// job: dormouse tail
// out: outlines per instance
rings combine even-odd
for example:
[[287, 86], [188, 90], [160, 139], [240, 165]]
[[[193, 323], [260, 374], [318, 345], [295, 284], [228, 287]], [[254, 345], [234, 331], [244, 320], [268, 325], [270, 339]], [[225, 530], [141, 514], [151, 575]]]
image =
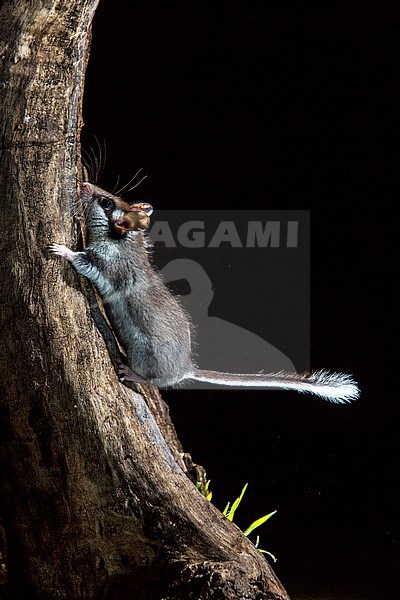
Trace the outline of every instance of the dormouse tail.
[[311, 373], [306, 373], [302, 374], [281, 372], [274, 374], [233, 374], [202, 370], [196, 370], [190, 378], [194, 380], [233, 387], [271, 388], [293, 390], [303, 393], [311, 393], [331, 402], [338, 403], [345, 403], [359, 398], [360, 392], [356, 382], [348, 375], [340, 373], [332, 373], [322, 370]]

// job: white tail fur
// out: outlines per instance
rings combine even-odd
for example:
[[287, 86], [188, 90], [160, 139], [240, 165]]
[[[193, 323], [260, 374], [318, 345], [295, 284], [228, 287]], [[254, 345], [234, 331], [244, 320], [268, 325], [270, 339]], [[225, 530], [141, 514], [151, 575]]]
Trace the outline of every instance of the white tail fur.
[[322, 370], [310, 374], [308, 373], [302, 374], [281, 372], [274, 374], [238, 374], [222, 373], [211, 371], [198, 370], [189, 378], [199, 381], [222, 385], [237, 387], [271, 388], [293, 390], [303, 393], [311, 393], [331, 402], [338, 403], [344, 403], [349, 402], [358, 398], [360, 394], [359, 388], [354, 380], [348, 375], [340, 373], [332, 373]]

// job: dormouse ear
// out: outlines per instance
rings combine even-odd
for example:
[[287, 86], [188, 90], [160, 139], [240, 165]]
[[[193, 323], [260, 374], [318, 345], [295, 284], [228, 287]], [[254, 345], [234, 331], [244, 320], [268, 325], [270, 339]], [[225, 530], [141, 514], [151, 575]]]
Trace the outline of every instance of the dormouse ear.
[[115, 228], [123, 231], [127, 231], [132, 230], [132, 227], [130, 222], [129, 221], [129, 220], [121, 218], [114, 222], [114, 226]]
[[150, 204], [146, 203], [135, 203], [130, 205], [130, 210], [135, 211], [140, 211], [145, 212], [149, 217], [153, 212], [153, 208]]
[[112, 220], [111, 223], [114, 229], [124, 232], [131, 231], [145, 230], [150, 224], [150, 219], [148, 215], [143, 211], [136, 210], [134, 211], [125, 212], [122, 216], [116, 220]]

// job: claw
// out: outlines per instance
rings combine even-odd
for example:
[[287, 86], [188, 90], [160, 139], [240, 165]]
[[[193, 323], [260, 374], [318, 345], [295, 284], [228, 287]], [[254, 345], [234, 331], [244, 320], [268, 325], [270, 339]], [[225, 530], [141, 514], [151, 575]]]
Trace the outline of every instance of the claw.
[[122, 382], [127, 381], [131, 381], [137, 383], [146, 384], [150, 383], [137, 375], [126, 365], [120, 363], [117, 368], [118, 379]]

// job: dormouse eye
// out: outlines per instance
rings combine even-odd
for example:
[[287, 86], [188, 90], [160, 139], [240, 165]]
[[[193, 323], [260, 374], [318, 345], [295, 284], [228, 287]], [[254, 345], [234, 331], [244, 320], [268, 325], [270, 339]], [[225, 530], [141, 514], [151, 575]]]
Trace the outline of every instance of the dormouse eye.
[[98, 200], [99, 205], [105, 210], [110, 210], [114, 209], [115, 205], [115, 204], [111, 199], [104, 197], [103, 197]]

